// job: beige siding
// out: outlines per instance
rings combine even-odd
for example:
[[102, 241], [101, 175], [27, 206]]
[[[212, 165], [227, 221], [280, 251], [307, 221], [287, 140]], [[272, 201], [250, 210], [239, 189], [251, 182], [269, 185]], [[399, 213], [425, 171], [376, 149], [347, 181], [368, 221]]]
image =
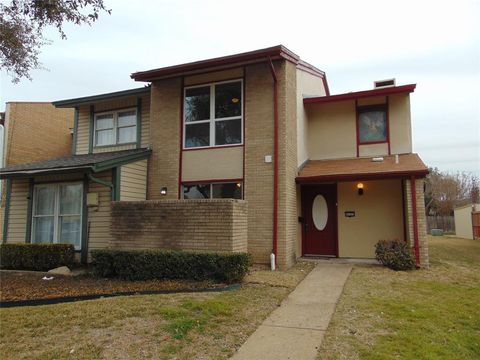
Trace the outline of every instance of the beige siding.
[[212, 72], [204, 74], [193, 75], [185, 77], [184, 82], [185, 86], [200, 84], [225, 80], [228, 80], [238, 78], [242, 78], [244, 74], [243, 72], [243, 68], [239, 67], [239, 68], [230, 69], [216, 72]]
[[8, 224], [7, 243], [25, 243], [27, 220], [28, 204], [29, 180], [21, 180], [12, 180], [12, 186], [10, 200], [10, 204]]
[[307, 138], [308, 120], [306, 110], [303, 103], [303, 98], [309, 96], [322, 96], [326, 95], [325, 87], [321, 78], [299, 69], [297, 69], [296, 74], [297, 109], [296, 119], [297, 123], [297, 165], [299, 166], [308, 159]]
[[146, 192], [147, 170], [147, 159], [142, 160], [121, 166], [120, 185], [120, 201], [137, 201], [146, 200]]
[[[309, 159], [314, 160], [356, 157], [356, 119], [355, 100], [323, 104], [307, 104], [308, 119], [307, 144]], [[412, 153], [412, 147], [409, 94], [397, 94], [389, 96], [388, 100], [389, 104], [390, 148], [392, 154]], [[381, 144], [359, 145], [359, 156], [379, 156], [388, 154], [388, 144]], [[386, 97], [373, 97], [359, 100], [358, 105], [368, 105], [385, 103]]]
[[[357, 182], [343, 182], [338, 184], [338, 234], [339, 256], [357, 258], [375, 258], [374, 247], [379, 240], [388, 240], [393, 239], [404, 240], [403, 208], [402, 201], [402, 187], [401, 180], [390, 180], [368, 181], [364, 182], [364, 195], [359, 196], [357, 192]], [[345, 211], [355, 211], [355, 217], [345, 218]]]
[[[87, 154], [89, 148], [90, 106], [82, 106], [79, 110], [77, 134], [77, 143], [76, 154]], [[141, 96], [142, 101], [141, 126], [141, 147], [148, 147], [150, 142], [150, 94], [148, 93]], [[95, 112], [101, 112], [123, 108], [136, 108], [137, 104], [137, 97], [127, 97], [129, 98], [118, 99], [102, 102], [94, 105]], [[129, 144], [127, 145], [123, 145], [103, 147], [94, 148], [93, 153], [124, 150], [136, 148], [136, 144]]]
[[[90, 207], [88, 210], [88, 221], [89, 225], [88, 248], [90, 250], [108, 247], [111, 240], [110, 224], [111, 218], [111, 192], [109, 187], [90, 181], [88, 188], [88, 193], [99, 193], [99, 207]], [[112, 182], [112, 175], [111, 171], [105, 171], [105, 172], [95, 175], [95, 177], [108, 182]]]
[[215, 179], [236, 179], [243, 178], [243, 147], [230, 147], [228, 148], [222, 148], [188, 151], [183, 151], [182, 172], [182, 181], [214, 180]]

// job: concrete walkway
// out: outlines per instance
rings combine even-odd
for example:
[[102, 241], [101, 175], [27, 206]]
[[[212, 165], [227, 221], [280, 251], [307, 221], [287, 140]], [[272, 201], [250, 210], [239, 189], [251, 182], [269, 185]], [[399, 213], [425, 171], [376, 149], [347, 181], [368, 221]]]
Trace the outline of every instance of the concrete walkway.
[[352, 266], [348, 264], [318, 264], [297, 287], [248, 339], [234, 355], [231, 359], [240, 360], [244, 359], [253, 360], [259, 359], [264, 360], [274, 359], [279, 360], [283, 359], [302, 360], [315, 359], [323, 339], [324, 334], [335, 310], [336, 304], [343, 290], [344, 285], [350, 273]]

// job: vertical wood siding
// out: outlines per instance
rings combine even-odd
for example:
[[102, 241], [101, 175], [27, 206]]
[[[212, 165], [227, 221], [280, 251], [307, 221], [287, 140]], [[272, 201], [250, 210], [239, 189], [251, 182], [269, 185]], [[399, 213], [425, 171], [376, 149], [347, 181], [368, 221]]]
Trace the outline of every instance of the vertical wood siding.
[[121, 166], [120, 189], [120, 201], [139, 201], [146, 200], [146, 192], [147, 170], [147, 159], [135, 162]]

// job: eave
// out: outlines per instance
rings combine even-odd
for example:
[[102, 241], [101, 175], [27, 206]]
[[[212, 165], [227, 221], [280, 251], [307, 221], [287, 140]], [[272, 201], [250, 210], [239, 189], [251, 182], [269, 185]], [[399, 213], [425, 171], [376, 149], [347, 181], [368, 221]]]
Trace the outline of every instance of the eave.
[[96, 103], [103, 101], [120, 98], [132, 96], [141, 95], [150, 91], [150, 86], [144, 86], [144, 87], [126, 90], [96, 95], [77, 98], [55, 101], [51, 104], [58, 108], [69, 108]]

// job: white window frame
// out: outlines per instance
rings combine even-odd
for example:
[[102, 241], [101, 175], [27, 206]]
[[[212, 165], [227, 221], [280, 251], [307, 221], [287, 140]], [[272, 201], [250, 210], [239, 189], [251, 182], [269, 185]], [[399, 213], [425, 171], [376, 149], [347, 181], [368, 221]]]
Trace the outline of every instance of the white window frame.
[[[201, 149], [214, 147], [214, 148], [238, 146], [242, 146], [244, 143], [244, 128], [243, 124], [244, 120], [244, 113], [243, 115], [244, 107], [244, 99], [243, 78], [223, 81], [184, 87], [182, 104], [183, 108], [183, 130], [182, 149], [184, 150]], [[215, 118], [215, 86], [218, 85], [232, 83], [237, 83], [240, 82], [241, 90], [240, 88], [241, 93], [240, 116], [236, 116], [223, 118]], [[208, 119], [188, 122], [186, 121], [185, 106], [186, 92], [188, 89], [199, 88], [203, 87], [210, 87], [210, 118]], [[215, 145], [215, 125], [217, 121], [239, 120], [240, 118], [241, 126], [241, 140], [239, 143], [231, 144]], [[200, 124], [202, 123], [210, 123], [209, 134], [209, 145], [204, 146], [190, 147], [186, 147], [186, 127], [189, 125]]]
[[[185, 199], [184, 196], [184, 187], [188, 186], [197, 185], [209, 185], [210, 189], [210, 197], [207, 199], [223, 199], [221, 198], [213, 198], [213, 185], [233, 184], [237, 184], [240, 183], [241, 185], [241, 195], [240, 199], [235, 199], [238, 200], [243, 200], [244, 198], [244, 182], [243, 180], [241, 181], [234, 181], [206, 182], [198, 181], [200, 182], [190, 182], [182, 184], [181, 194], [181, 198], [187, 200], [193, 200], [191, 199]], [[224, 198], [227, 199], [233, 199], [231, 198]]]
[[[94, 114], [94, 132], [93, 136], [94, 136], [93, 142], [95, 148], [109, 147], [113, 146], [135, 144], [137, 140], [130, 142], [118, 142], [118, 132], [120, 128], [134, 127], [136, 132], [138, 124], [137, 117], [137, 108], [133, 107], [131, 108], [127, 108], [115, 110], [100, 112]], [[135, 125], [123, 126], [118, 126], [118, 113], [128, 112], [130, 111], [134, 111], [136, 120]], [[110, 144], [98, 145], [97, 142], [97, 131], [107, 130], [112, 129], [114, 133], [114, 142]], [[97, 117], [102, 115], [106, 115], [111, 113], [113, 116], [113, 128], [103, 129], [97, 129]]]
[[[53, 216], [54, 220], [53, 229], [53, 236], [52, 243], [54, 244], [59, 243], [58, 230], [59, 220], [60, 216], [76, 216], [80, 215], [80, 238], [82, 240], [83, 229], [82, 225], [83, 219], [83, 191], [84, 191], [82, 182], [64, 182], [60, 183], [35, 184], [34, 186], [32, 206], [32, 220], [31, 218], [32, 223], [30, 237], [32, 243], [37, 243], [34, 241], [35, 229], [35, 218], [44, 217], [51, 217]], [[63, 185], [81, 185], [82, 190], [81, 194], [82, 198], [80, 210], [80, 214], [60, 214], [60, 187]], [[36, 203], [37, 196], [36, 193], [38, 188], [53, 187], [55, 188], [54, 211], [53, 215], [40, 215], [35, 215]], [[80, 245], [81, 246], [75, 246], [75, 251], [80, 251], [82, 247], [82, 243], [80, 239]]]

